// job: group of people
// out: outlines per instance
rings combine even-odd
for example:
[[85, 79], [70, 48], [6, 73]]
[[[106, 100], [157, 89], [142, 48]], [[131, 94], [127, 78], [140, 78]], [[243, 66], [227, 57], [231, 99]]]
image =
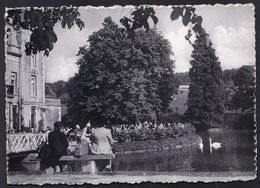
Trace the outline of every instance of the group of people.
[[[78, 149], [85, 149], [89, 151], [86, 153], [95, 154], [113, 154], [113, 146], [114, 140], [112, 137], [111, 130], [103, 125], [97, 125], [93, 128], [89, 122], [81, 129], [79, 125], [76, 125], [74, 129], [64, 127], [61, 122], [55, 122], [53, 131], [48, 130], [48, 143], [39, 148], [39, 156], [41, 159], [41, 170], [45, 171], [46, 169], [52, 167], [56, 172], [58, 168], [62, 172], [62, 167], [60, 163], [59, 164], [59, 159], [64, 155], [72, 154], [68, 149], [70, 140], [72, 139], [77, 141], [77, 146], [84, 146], [88, 148], [75, 148]], [[110, 163], [104, 166], [104, 170], [111, 170]]]

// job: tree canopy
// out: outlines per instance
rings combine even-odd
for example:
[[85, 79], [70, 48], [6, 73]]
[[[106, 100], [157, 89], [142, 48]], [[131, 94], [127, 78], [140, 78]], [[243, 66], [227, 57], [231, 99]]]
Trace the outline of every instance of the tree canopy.
[[224, 111], [224, 97], [223, 80], [223, 76], [219, 61], [215, 54], [215, 51], [212, 46], [212, 42], [208, 43], [208, 34], [204, 32], [204, 35], [197, 36], [195, 41], [193, 45], [192, 59], [190, 62], [192, 66], [189, 72], [190, 81], [190, 85], [187, 104], [188, 108], [185, 114], [188, 119], [199, 129], [208, 128], [212, 126], [216, 126], [222, 123], [223, 119]]
[[11, 9], [7, 10], [6, 21], [7, 22], [13, 25], [15, 29], [20, 29], [20, 28], [31, 31], [30, 40], [25, 44], [26, 50], [25, 49], [26, 55], [36, 54], [37, 52], [44, 51], [44, 54], [48, 56], [50, 51], [52, 51], [54, 44], [58, 39], [56, 34], [54, 31], [54, 27], [57, 22], [61, 23], [62, 28], [66, 28], [70, 29], [75, 24], [81, 29], [85, 26], [84, 22], [79, 18], [80, 14], [77, 8], [70, 7], [66, 7], [48, 8], [44, 8], [33, 8], [23, 9], [25, 8], [17, 9]]
[[89, 46], [81, 47], [79, 51], [80, 58], [77, 63], [79, 66], [79, 73], [69, 81], [68, 86], [71, 100], [69, 104], [69, 112], [76, 121], [85, 122], [89, 120], [100, 123], [108, 121], [115, 123], [131, 123], [154, 119], [153, 114], [161, 110], [167, 110], [170, 101], [173, 94], [177, 88], [174, 81], [174, 63], [169, 56], [172, 55], [170, 43], [159, 34], [156, 29], [152, 29], [146, 32], [142, 29], [135, 31], [135, 37], [131, 36], [121, 28], [113, 22], [111, 18], [107, 16], [103, 23], [103, 28], [89, 36]]
[[242, 111], [243, 112], [247, 110], [251, 110], [254, 109], [254, 103], [255, 95], [254, 97], [255, 88], [255, 84], [254, 79], [255, 81], [254, 71], [253, 67], [249, 66], [242, 66], [236, 73], [234, 76], [233, 81], [234, 79], [234, 84], [236, 91], [236, 92], [232, 97], [231, 102], [233, 105], [234, 109], [241, 109]]

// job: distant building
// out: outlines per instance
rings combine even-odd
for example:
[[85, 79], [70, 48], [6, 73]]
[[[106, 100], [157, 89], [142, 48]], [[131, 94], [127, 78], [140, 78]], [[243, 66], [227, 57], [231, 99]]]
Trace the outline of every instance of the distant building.
[[184, 91], [189, 91], [189, 85], [179, 85], [179, 92]]
[[46, 58], [41, 52], [36, 55], [27, 56], [25, 53], [25, 43], [29, 41], [30, 37], [30, 31], [20, 29], [14, 30], [13, 26], [7, 24], [5, 28], [6, 34], [5, 40], [6, 54], [5, 64], [6, 64], [5, 82], [6, 88], [6, 115], [7, 131], [11, 131], [18, 132], [22, 130], [29, 129], [36, 132], [45, 130], [47, 126], [53, 127], [54, 122], [61, 119], [61, 110], [60, 99], [45, 97], [45, 76], [44, 67]]

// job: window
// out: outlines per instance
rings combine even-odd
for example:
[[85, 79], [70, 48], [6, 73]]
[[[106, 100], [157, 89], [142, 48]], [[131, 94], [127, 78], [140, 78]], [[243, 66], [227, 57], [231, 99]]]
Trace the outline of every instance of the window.
[[13, 88], [13, 93], [17, 93], [17, 73], [13, 72], [11, 72], [11, 85]]
[[12, 41], [12, 33], [10, 28], [8, 28], [6, 32], [6, 42], [7, 44], [11, 44], [12, 43], [11, 39]]
[[36, 127], [36, 106], [31, 106], [31, 127], [34, 128]]
[[12, 128], [12, 122], [13, 124], [12, 115], [12, 103], [8, 103], [8, 112], [9, 110], [8, 116], [9, 130], [13, 129]]
[[19, 128], [18, 124], [19, 126], [18, 118], [18, 110], [17, 105], [12, 105], [13, 109], [12, 108], [12, 113], [13, 125], [13, 129], [14, 129], [18, 130]]
[[36, 92], [37, 85], [36, 84], [36, 76], [32, 75], [31, 74], [30, 87], [30, 95], [32, 96], [36, 96], [37, 93]]
[[32, 54], [31, 57], [31, 68], [36, 68], [37, 62], [37, 55], [36, 54]]

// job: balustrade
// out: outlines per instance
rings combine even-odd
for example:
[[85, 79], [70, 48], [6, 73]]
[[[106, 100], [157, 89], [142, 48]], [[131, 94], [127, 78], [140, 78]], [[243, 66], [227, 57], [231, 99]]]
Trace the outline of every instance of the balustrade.
[[46, 133], [16, 133], [12, 134], [7, 134], [7, 154], [14, 153], [27, 152], [32, 151], [36, 151], [38, 147], [42, 142], [47, 140], [48, 136]]

